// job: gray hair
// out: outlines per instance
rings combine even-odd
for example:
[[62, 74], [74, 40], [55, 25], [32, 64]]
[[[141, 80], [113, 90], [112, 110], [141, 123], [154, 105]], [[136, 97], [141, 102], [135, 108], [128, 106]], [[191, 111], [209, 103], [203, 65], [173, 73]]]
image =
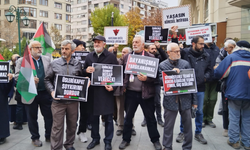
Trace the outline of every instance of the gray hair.
[[31, 41], [28, 46], [30, 50], [32, 48], [33, 44], [37, 43], [42, 44], [38, 41]]
[[230, 39], [231, 40], [227, 40], [224, 44], [224, 47], [228, 47], [229, 44], [231, 44], [235, 46], [236, 46], [236, 42], [235, 41]]
[[129, 51], [129, 53], [133, 51], [132, 50], [130, 47], [125, 47], [122, 49], [128, 49]]
[[179, 44], [175, 43], [172, 42], [168, 44], [167, 47], [167, 51], [171, 51], [172, 46], [175, 46], [173, 45], [178, 46], [178, 45]]
[[139, 38], [141, 39], [141, 43], [145, 43], [144, 38], [143, 36], [139, 35], [135, 35], [135, 37], [134, 38], [140, 37]]
[[69, 40], [65, 40], [61, 42], [61, 46], [66, 46], [67, 44], [71, 44], [71, 50], [73, 51], [76, 47], [76, 45], [73, 41]]

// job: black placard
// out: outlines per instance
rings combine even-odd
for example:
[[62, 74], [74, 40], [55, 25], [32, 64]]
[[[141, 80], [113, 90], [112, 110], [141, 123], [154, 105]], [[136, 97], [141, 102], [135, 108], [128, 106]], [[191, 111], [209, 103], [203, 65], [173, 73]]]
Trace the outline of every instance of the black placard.
[[4, 61], [0, 61], [0, 83], [8, 83], [9, 81], [9, 80], [8, 76], [7, 76], [10, 71], [9, 68], [9, 62]]
[[92, 66], [93, 68], [94, 66], [95, 70], [92, 74], [91, 79], [91, 85], [100, 86], [110, 85], [117, 86], [123, 86], [123, 66], [121, 65], [103, 64], [97, 63], [93, 63]]
[[88, 51], [75, 51], [72, 55], [72, 57], [80, 61], [82, 65], [83, 67], [85, 62], [86, 56], [90, 53]]
[[168, 40], [168, 36], [169, 32], [168, 34], [169, 30], [167, 29], [162, 29], [162, 27], [160, 26], [146, 26], [144, 27], [145, 35], [144, 33], [145, 39], [145, 43], [147, 44], [151, 44], [155, 42], [156, 41], [160, 42], [162, 44], [167, 44]]
[[149, 77], [156, 78], [157, 74], [158, 67], [159, 61], [159, 59], [145, 56], [139, 55], [135, 55], [129, 54], [124, 74], [132, 74], [136, 75], [140, 73], [141, 73]]
[[170, 70], [166, 71], [162, 71], [162, 80], [163, 82], [165, 95], [175, 95], [193, 93], [197, 93], [197, 90], [196, 81], [194, 69], [183, 69], [182, 71], [181, 69], [179, 75], [176, 71]]
[[62, 100], [70, 100], [81, 101], [86, 102], [87, 100], [88, 86], [89, 82], [89, 78], [76, 76], [64, 75], [57, 75], [56, 79], [55, 92], [55, 98], [59, 98]]

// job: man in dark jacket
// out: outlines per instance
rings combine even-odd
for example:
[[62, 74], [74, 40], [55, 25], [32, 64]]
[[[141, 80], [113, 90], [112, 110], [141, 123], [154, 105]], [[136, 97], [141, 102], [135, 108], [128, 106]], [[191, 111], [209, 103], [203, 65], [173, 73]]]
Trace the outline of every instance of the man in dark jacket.
[[[179, 110], [180, 115], [181, 115], [184, 127], [184, 136], [185, 136], [183, 145], [183, 149], [187, 150], [191, 150], [192, 146], [192, 122], [190, 110], [192, 106], [193, 105], [196, 109], [197, 105], [197, 101], [196, 94], [182, 94], [178, 95], [165, 95], [164, 97], [163, 104], [165, 112], [164, 113], [164, 117], [166, 122], [164, 127], [163, 142], [164, 150], [172, 149], [173, 131], [174, 126], [176, 117]], [[184, 60], [180, 59], [180, 49], [177, 43], [171, 43], [167, 46], [167, 50], [169, 57], [170, 58], [166, 60], [159, 64], [159, 81], [160, 79], [162, 85], [162, 71], [167, 70], [175, 70], [178, 74], [180, 71], [180, 69], [186, 69], [191, 68], [188, 62]]]
[[[61, 44], [61, 49], [62, 57], [55, 60], [51, 62], [47, 71], [46, 74], [44, 81], [47, 91], [50, 93], [53, 98], [51, 109], [53, 117], [53, 122], [51, 134], [51, 150], [62, 150], [64, 144], [65, 149], [68, 150], [76, 150], [73, 146], [75, 138], [75, 134], [77, 125], [78, 111], [78, 101], [66, 100], [61, 100], [57, 98], [54, 97], [55, 89], [55, 85], [57, 74], [66, 75], [81, 76], [82, 74], [81, 63], [77, 60], [72, 57], [73, 50], [74, 50], [76, 46], [72, 41], [68, 40], [64, 40]], [[63, 144], [64, 124], [64, 119], [66, 115], [66, 140]]]
[[[155, 108], [154, 103], [155, 88], [154, 85], [155, 79], [153, 78], [147, 77], [147, 76], [140, 73], [140, 74], [137, 75], [127, 74], [124, 76], [124, 84], [123, 91], [125, 91], [126, 89], [125, 102], [126, 116], [124, 124], [123, 136], [123, 140], [122, 142], [119, 146], [120, 149], [125, 149], [129, 144], [131, 140], [132, 126], [133, 128], [132, 119], [137, 109], [138, 105], [140, 105], [143, 111], [144, 116], [146, 117], [147, 125], [148, 132], [152, 143], [153, 143], [156, 150], [160, 150], [162, 149], [161, 145], [159, 141], [160, 136], [158, 131], [157, 128], [157, 123], [155, 118], [154, 113]], [[144, 39], [141, 35], [136, 35], [133, 40], [133, 54], [136, 55], [141, 55], [149, 57], [153, 57], [155, 56], [149, 53], [144, 50]], [[129, 54], [124, 56], [123, 62], [124, 68], [125, 68]]]
[[214, 69], [212, 68], [214, 67], [216, 63], [216, 59], [219, 54], [220, 50], [219, 49], [215, 44], [216, 43], [212, 42], [210, 43], [206, 43], [204, 49], [209, 53], [211, 62], [210, 67], [211, 65], [211, 75], [209, 79], [207, 79], [207, 81], [205, 85], [206, 86], [205, 91], [204, 101], [203, 110], [203, 122], [202, 127], [205, 127], [205, 125], [209, 125], [210, 127], [215, 128], [216, 126], [212, 121], [214, 114], [214, 108], [217, 101], [217, 93], [216, 88], [218, 80], [216, 80], [213, 76]]
[[[241, 145], [247, 150], [250, 150], [250, 115], [249, 117], [250, 111], [250, 80], [248, 74], [250, 67], [250, 44], [246, 41], [239, 41], [236, 48], [234, 49], [232, 54], [228, 55], [219, 65], [214, 72], [215, 77], [218, 79], [226, 78], [226, 85], [225, 96], [228, 100], [229, 118], [229, 125], [228, 134], [229, 138], [227, 142], [229, 145], [236, 149], [240, 149]], [[241, 124], [241, 127], [238, 125]]]
[[[100, 143], [99, 124], [99, 119], [100, 115], [102, 115], [105, 121], [105, 136], [104, 140], [105, 146], [105, 150], [110, 150], [112, 149], [111, 144], [113, 136], [114, 129], [113, 124], [114, 100], [114, 98], [113, 93], [116, 88], [111, 86], [112, 85], [105, 85], [105, 87], [103, 86], [90, 86], [88, 92], [88, 98], [89, 112], [91, 116], [91, 122], [92, 128], [91, 132], [92, 142], [88, 145], [87, 149], [91, 149], [93, 148]], [[103, 36], [97, 36], [93, 39], [94, 43], [94, 47], [95, 51], [88, 54], [85, 60], [84, 68], [83, 72], [87, 74], [88, 77], [91, 77], [91, 72], [92, 74], [95, 70], [94, 66], [92, 68], [92, 63], [114, 64], [118, 64], [117, 60], [114, 54], [113, 54], [109, 52], [104, 48], [106, 40]]]
[[[208, 53], [204, 50], [204, 38], [201, 36], [197, 36], [192, 39], [192, 47], [185, 49], [186, 53], [185, 57], [183, 58], [186, 60], [190, 63], [192, 69], [193, 68], [194, 68], [196, 77], [196, 81], [198, 93], [197, 92], [198, 109], [196, 113], [195, 123], [196, 127], [195, 134], [195, 139], [201, 143], [203, 144], [207, 144], [207, 142], [204, 138], [201, 132], [202, 131], [203, 113], [203, 105], [205, 89], [205, 82], [210, 78], [211, 68], [210, 57]], [[181, 127], [181, 132], [178, 136], [176, 140], [178, 142], [182, 142], [184, 137], [183, 132], [183, 127], [181, 123], [180, 129]]]

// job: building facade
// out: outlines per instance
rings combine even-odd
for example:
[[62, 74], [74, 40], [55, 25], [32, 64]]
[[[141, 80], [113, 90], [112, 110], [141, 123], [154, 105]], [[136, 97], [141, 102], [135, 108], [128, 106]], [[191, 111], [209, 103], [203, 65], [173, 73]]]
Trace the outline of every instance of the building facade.
[[184, 5], [189, 4], [191, 5], [192, 23], [195, 24], [202, 24], [211, 23], [217, 25], [214, 29], [214, 33], [218, 34], [217, 42], [220, 42], [219, 46], [224, 43], [225, 42], [223, 42], [226, 37], [237, 38], [241, 40], [245, 40], [250, 41], [250, 0], [179, 0], [179, 5]]
[[42, 21], [43, 22], [44, 22], [46, 28], [49, 33], [51, 26], [55, 26], [60, 32], [61, 36], [70, 39], [71, 35], [71, 4], [70, 0], [0, 0], [0, 21], [2, 22], [6, 19], [5, 17], [5, 13], [9, 11], [9, 6], [13, 5], [20, 8], [25, 10], [28, 15], [27, 16], [30, 20], [29, 26], [25, 27], [22, 22], [21, 20], [20, 25], [23, 35], [20, 36], [25, 36], [26, 38], [31, 39], [35, 33]]

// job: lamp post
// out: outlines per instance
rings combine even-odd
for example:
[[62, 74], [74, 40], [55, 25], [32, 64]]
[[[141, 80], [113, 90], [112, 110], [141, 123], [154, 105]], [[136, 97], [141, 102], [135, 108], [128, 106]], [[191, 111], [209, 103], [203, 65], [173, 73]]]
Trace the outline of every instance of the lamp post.
[[[21, 40], [20, 35], [20, 20], [22, 20], [24, 25], [27, 26], [29, 25], [29, 20], [26, 16], [26, 13], [24, 9], [20, 9], [18, 6], [17, 8], [13, 5], [12, 4], [9, 8], [9, 12], [6, 13], [5, 16], [8, 22], [10, 22], [10, 23], [14, 21], [15, 16], [16, 16], [16, 20], [18, 23], [18, 32], [19, 48], [19, 54], [21, 57], [21, 45], [20, 38]], [[19, 18], [21, 17], [21, 14], [25, 14], [24, 15], [23, 19]], [[16, 12], [16, 15], [12, 14], [15, 12]]]
[[114, 15], [113, 17], [114, 13], [113, 11], [112, 13], [111, 20], [112, 18], [111, 22], [111, 26], [113, 26], [113, 21]]

